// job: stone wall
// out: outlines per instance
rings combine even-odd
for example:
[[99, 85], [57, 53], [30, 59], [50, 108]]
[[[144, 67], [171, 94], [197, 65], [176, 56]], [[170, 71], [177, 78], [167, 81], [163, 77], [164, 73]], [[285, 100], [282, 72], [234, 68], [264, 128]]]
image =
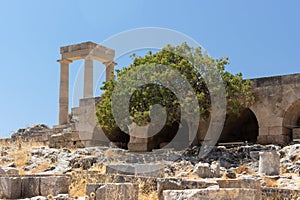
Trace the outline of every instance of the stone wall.
[[58, 176], [48, 175], [50, 176], [44, 175], [39, 175], [17, 176], [0, 176], [0, 199], [15, 199], [28, 198], [38, 196], [56, 195], [61, 194], [68, 194], [69, 190], [70, 181], [70, 177], [64, 175]]

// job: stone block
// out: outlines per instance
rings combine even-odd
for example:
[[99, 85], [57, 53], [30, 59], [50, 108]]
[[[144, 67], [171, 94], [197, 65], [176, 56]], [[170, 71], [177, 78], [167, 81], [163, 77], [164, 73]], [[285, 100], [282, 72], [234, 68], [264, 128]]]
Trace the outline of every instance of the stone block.
[[164, 166], [160, 164], [136, 164], [134, 165], [135, 171], [135, 175], [138, 176], [155, 177], [162, 177], [164, 174]]
[[128, 150], [134, 152], [146, 152], [150, 151], [154, 148], [152, 144], [151, 144], [147, 141], [145, 142], [129, 142], [128, 145]]
[[255, 196], [256, 190], [252, 189], [230, 188], [222, 189], [211, 188], [207, 189], [199, 189], [177, 190], [166, 190], [163, 192], [164, 200], [212, 200], [210, 199], [217, 200], [260, 200], [255, 198]]
[[271, 200], [278, 199], [282, 200], [299, 199], [300, 195], [300, 190], [288, 189], [278, 188], [274, 188], [264, 187], [262, 190], [262, 199], [265, 200]]
[[0, 167], [0, 175], [19, 175], [19, 170], [17, 168], [9, 167]]
[[260, 181], [253, 178], [242, 178], [238, 179], [218, 179], [216, 180], [219, 186], [219, 188], [237, 188], [250, 189], [254, 189], [258, 192], [255, 193], [255, 199], [260, 199], [261, 195], [261, 186]]
[[22, 184], [21, 188], [22, 198], [29, 198], [37, 196], [41, 195], [40, 194], [40, 177], [22, 177], [21, 180], [22, 180]]
[[135, 185], [130, 183], [114, 183], [110, 184], [105, 184], [99, 187], [96, 192], [96, 200], [112, 200], [110, 199], [119, 200], [124, 200], [122, 199], [131, 200], [138, 200], [138, 186], [136, 183]]
[[291, 140], [291, 139], [290, 135], [259, 135], [257, 138], [257, 143], [265, 145], [268, 144], [275, 144], [284, 145], [288, 144]]
[[272, 127], [268, 127], [268, 135], [286, 135], [290, 134], [290, 129], [286, 128], [287, 127], [277, 126], [270, 126]]
[[259, 151], [251, 151], [250, 154], [251, 159], [255, 160], [259, 160]]
[[271, 151], [267, 152], [260, 152], [259, 155], [260, 156], [259, 161], [259, 173], [267, 175], [279, 175], [280, 171], [280, 155], [278, 152], [274, 151]]
[[158, 198], [159, 200], [163, 200], [164, 199], [163, 192], [165, 190], [180, 190], [193, 189], [197, 189], [206, 188], [212, 186], [218, 186], [217, 182], [214, 180], [206, 179], [197, 179], [177, 178], [164, 178], [160, 179], [161, 178], [157, 179], [157, 186]]
[[101, 183], [95, 183], [91, 184], [86, 184], [86, 195], [90, 196], [91, 193], [96, 193], [97, 189], [101, 187], [103, 184]]
[[107, 165], [106, 168], [106, 174], [116, 174], [131, 175], [135, 175], [135, 169], [133, 165], [125, 164], [115, 164], [111, 165]]
[[50, 194], [55, 196], [56, 195], [61, 194], [65, 194], [69, 192], [70, 178], [71, 177], [65, 176], [47, 176], [45, 177], [41, 177], [40, 182], [40, 192], [42, 196], [46, 196]]
[[213, 177], [213, 173], [211, 172], [209, 163], [197, 163], [195, 167], [194, 166], [193, 174], [195, 174], [202, 178], [211, 178]]
[[96, 191], [96, 200], [112, 200], [110, 199], [119, 200], [125, 200], [123, 199], [130, 200], [138, 200], [138, 186], [137, 184], [127, 183], [111, 183], [107, 184], [102, 184]]
[[300, 128], [293, 128], [292, 132], [293, 136], [293, 139], [300, 139]]
[[160, 164], [117, 164], [113, 165], [107, 165], [106, 168], [106, 174], [112, 174], [131, 175], [141, 176], [150, 177], [162, 177], [164, 173], [164, 166]]
[[17, 199], [21, 198], [21, 178], [19, 177], [0, 177], [0, 199]]

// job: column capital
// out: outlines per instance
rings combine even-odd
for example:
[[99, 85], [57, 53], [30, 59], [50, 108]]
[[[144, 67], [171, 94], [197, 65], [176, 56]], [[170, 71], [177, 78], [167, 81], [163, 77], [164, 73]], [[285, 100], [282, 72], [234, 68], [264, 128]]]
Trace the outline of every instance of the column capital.
[[108, 62], [103, 62], [103, 63], [106, 67], [115, 66], [117, 65], [117, 63], [113, 61], [106, 61]]
[[57, 60], [57, 62], [62, 63], [68, 64], [72, 63], [72, 60], [66, 59], [59, 59], [61, 60]]

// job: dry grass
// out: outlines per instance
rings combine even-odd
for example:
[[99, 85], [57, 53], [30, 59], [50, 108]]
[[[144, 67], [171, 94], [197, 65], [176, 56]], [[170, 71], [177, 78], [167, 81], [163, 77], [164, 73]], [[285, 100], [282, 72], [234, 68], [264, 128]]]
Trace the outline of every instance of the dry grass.
[[112, 149], [109, 149], [104, 152], [104, 156], [110, 158], [116, 158], [120, 157], [120, 155], [116, 153], [117, 152], [110, 150]]
[[300, 157], [300, 153], [297, 154], [292, 156], [291, 158], [292, 162], [294, 162], [298, 161]]
[[18, 150], [15, 150], [17, 151], [13, 152], [14, 163], [17, 167], [21, 167], [25, 166], [28, 161], [30, 157], [28, 154], [28, 149], [22, 149]]
[[86, 186], [88, 179], [88, 175], [86, 174], [78, 174], [74, 171], [72, 171], [71, 176], [71, 185], [69, 187], [69, 195], [74, 198], [74, 197], [83, 196], [85, 195], [86, 190]]
[[98, 166], [100, 165], [95, 165], [97, 166], [91, 166], [93, 167], [89, 169], [89, 171], [96, 172], [98, 172], [98, 174], [105, 174], [106, 172], [106, 166], [104, 165]]
[[31, 170], [31, 174], [33, 174], [44, 171], [47, 169], [48, 169], [52, 166], [47, 162], [46, 161], [44, 162], [43, 163], [39, 165], [35, 168]]
[[247, 165], [248, 164], [243, 164], [243, 165], [239, 167], [234, 171], [238, 174], [240, 174], [244, 173], [248, 175], [252, 175], [256, 173], [254, 171], [249, 169]]
[[103, 176], [91, 176], [90, 174], [86, 173], [85, 174], [74, 172], [76, 171], [72, 171], [71, 174], [71, 184], [69, 190], [69, 195], [74, 198], [77, 197], [81, 196], [85, 196], [86, 190], [86, 184], [93, 183], [104, 183], [106, 182], [106, 178], [103, 179]]
[[139, 193], [139, 195], [138, 200], [158, 200], [158, 195], [157, 191], [153, 191], [151, 192], [146, 194], [142, 193]]
[[[14, 142], [11, 142], [0, 140], [0, 143], [2, 146], [6, 146], [10, 149], [6, 152], [8, 152], [7, 157], [11, 157], [15, 160], [13, 161], [15, 165], [19, 170], [19, 174], [23, 175], [24, 174], [29, 174], [44, 170], [48, 168], [50, 164], [46, 162], [41, 164], [42, 165], [38, 165], [36, 169], [35, 169], [31, 172], [24, 172], [23, 167], [27, 165], [30, 158], [30, 150], [41, 146], [45, 146], [44, 144], [37, 142], [25, 142], [21, 140], [18, 140]], [[8, 162], [1, 162], [0, 165], [4, 165], [3, 166], [7, 165], [11, 163], [11, 161], [6, 161]]]
[[151, 180], [144, 181], [140, 180], [137, 181], [139, 188], [139, 195], [138, 200], [158, 200], [158, 195], [156, 189], [152, 186], [154, 185], [150, 183]]
[[221, 179], [227, 179], [226, 172], [224, 172], [221, 177]]
[[264, 182], [264, 186], [269, 187], [278, 187], [278, 182], [277, 181], [278, 179], [277, 178], [263, 177]]

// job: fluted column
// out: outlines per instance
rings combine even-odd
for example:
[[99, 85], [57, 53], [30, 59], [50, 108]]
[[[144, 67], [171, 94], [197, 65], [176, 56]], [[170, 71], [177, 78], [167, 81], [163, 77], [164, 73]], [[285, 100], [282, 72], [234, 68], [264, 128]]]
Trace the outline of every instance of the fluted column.
[[93, 97], [93, 65], [93, 60], [89, 58], [86, 58], [84, 62], [84, 98], [88, 98]]
[[112, 61], [110, 61], [108, 62], [103, 63], [106, 67], [106, 81], [112, 80], [114, 77], [114, 73], [113, 75], [114, 70], [114, 66], [115, 66], [118, 64]]
[[68, 122], [68, 116], [69, 98], [69, 65], [72, 61], [71, 60], [63, 59], [62, 60], [58, 60], [58, 61], [60, 64], [60, 83], [59, 102], [59, 125], [67, 124]]

